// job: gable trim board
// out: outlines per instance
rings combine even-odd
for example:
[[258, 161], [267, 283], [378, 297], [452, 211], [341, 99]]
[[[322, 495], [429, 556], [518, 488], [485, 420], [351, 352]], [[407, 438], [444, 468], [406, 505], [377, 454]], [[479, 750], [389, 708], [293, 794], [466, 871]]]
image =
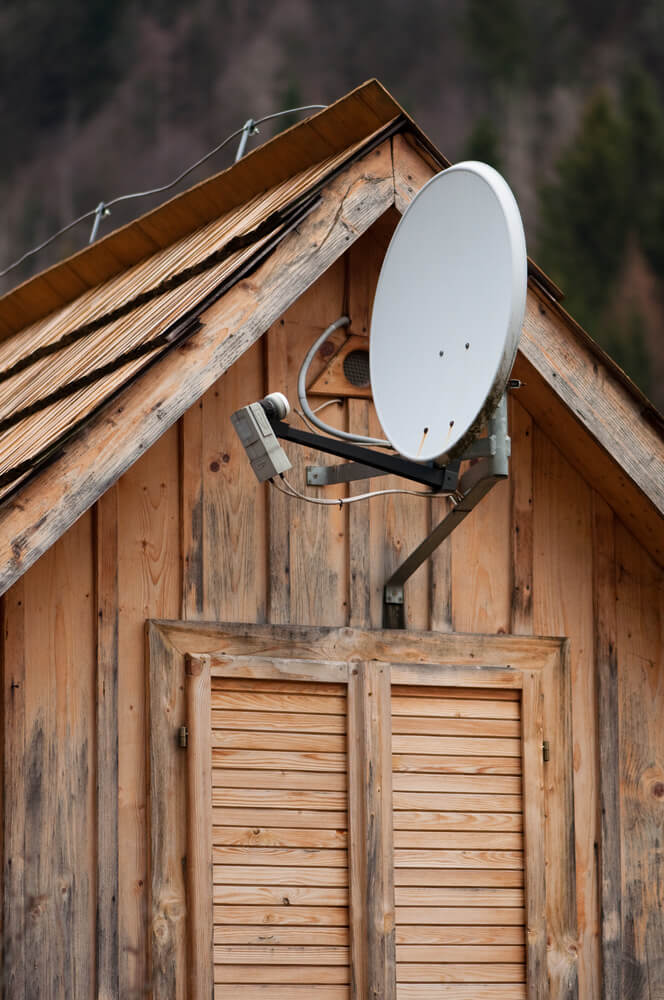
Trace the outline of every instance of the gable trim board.
[[[184, 343], [174, 346], [59, 449], [51, 464], [33, 476], [0, 510], [0, 592], [4, 592], [170, 426], [177, 420], [354, 241], [394, 204], [401, 212], [438, 165], [414, 132], [396, 135], [337, 174], [320, 192], [321, 203], [276, 248], [252, 275], [242, 280], [199, 316], [200, 326]], [[624, 376], [618, 377], [614, 366], [564, 312], [536, 269], [531, 268], [527, 315], [515, 371], [526, 383], [518, 399], [576, 467], [595, 486], [660, 565], [664, 565], [662, 437], [654, 412]]]

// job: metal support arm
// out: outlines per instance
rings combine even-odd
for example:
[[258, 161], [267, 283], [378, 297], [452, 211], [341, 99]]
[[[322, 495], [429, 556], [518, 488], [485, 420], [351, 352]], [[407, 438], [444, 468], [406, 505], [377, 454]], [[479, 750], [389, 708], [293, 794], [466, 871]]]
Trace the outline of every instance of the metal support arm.
[[447, 467], [440, 467], [430, 463], [422, 464], [405, 459], [400, 456], [376, 451], [344, 441], [300, 430], [282, 421], [270, 421], [275, 434], [278, 438], [302, 445], [358, 463], [375, 470], [372, 475], [393, 474], [425, 485], [437, 492], [453, 493], [457, 489], [459, 468], [459, 461], [450, 462]]
[[463, 475], [457, 493], [457, 499], [454, 507], [423, 542], [408, 556], [387, 581], [384, 591], [384, 628], [404, 628], [405, 622], [404, 585], [408, 579], [479, 503], [497, 482], [507, 478], [509, 470], [510, 440], [507, 431], [507, 407], [506, 396], [503, 397], [494, 415], [489, 421], [489, 455], [473, 464]]

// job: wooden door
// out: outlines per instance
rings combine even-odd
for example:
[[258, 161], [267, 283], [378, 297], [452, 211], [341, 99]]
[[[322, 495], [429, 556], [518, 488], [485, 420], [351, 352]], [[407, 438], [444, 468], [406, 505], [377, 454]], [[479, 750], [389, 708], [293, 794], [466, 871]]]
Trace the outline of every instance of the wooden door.
[[[292, 630], [276, 645], [272, 628], [268, 652], [257, 653], [255, 635], [224, 643], [224, 654], [191, 654], [177, 667], [184, 675], [182, 706], [190, 739], [177, 780], [185, 782], [185, 820], [180, 829], [185, 855], [182, 920], [174, 966], [165, 961], [162, 930], [156, 951], [155, 995], [273, 1000], [318, 996], [327, 1000], [515, 1000], [570, 996], [547, 972], [547, 930], [554, 941], [564, 907], [556, 897], [561, 882], [554, 878], [547, 898], [545, 863], [561, 824], [546, 818], [542, 749], [546, 670], [509, 665], [397, 662], [404, 643], [391, 650], [395, 661], [361, 659], [369, 633], [356, 634], [354, 653], [348, 629], [337, 645], [316, 629], [317, 642], [295, 643]], [[153, 895], [173, 901], [173, 866], [160, 863], [153, 875]], [[567, 799], [558, 790], [549, 796], [548, 812], [565, 812]], [[163, 670], [153, 673], [156, 697]], [[164, 971], [171, 985], [159, 985]]]

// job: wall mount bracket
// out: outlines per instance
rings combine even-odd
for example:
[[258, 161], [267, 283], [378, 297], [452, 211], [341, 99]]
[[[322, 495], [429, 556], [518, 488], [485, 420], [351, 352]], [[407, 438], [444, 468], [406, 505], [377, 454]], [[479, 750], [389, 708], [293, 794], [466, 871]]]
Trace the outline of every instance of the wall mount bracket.
[[[405, 628], [406, 610], [404, 588], [407, 581], [498, 482], [508, 477], [511, 442], [508, 433], [507, 398], [505, 393], [488, 423], [487, 436], [472, 442], [460, 459], [451, 461], [444, 467], [431, 462], [420, 464], [397, 455], [381, 452], [330, 437], [299, 430], [280, 420], [270, 420], [275, 437], [345, 459], [341, 466], [307, 466], [307, 486], [322, 486], [393, 474], [427, 486], [435, 492], [449, 494], [454, 506], [434, 529], [391, 575], [384, 587], [383, 602], [383, 627], [388, 628]], [[472, 463], [460, 478], [460, 463], [469, 459]]]
[[404, 628], [406, 621], [404, 586], [408, 579], [479, 503], [496, 483], [508, 477], [511, 443], [508, 433], [507, 398], [504, 394], [493, 416], [488, 420], [488, 437], [474, 441], [462, 458], [467, 459], [482, 456], [464, 472], [453, 498], [454, 506], [437, 526], [391, 575], [384, 587], [383, 606], [383, 628]]

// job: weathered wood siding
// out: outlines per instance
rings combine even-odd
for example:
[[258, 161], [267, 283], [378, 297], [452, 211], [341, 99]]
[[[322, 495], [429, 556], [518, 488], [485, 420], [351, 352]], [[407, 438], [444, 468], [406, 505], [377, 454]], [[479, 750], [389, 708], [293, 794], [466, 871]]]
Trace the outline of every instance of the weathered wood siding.
[[[424, 536], [437, 513], [436, 505], [410, 497], [383, 498], [342, 511], [307, 506], [258, 486], [229, 423], [232, 410], [277, 388], [295, 398], [296, 370], [311, 339], [345, 309], [357, 318], [353, 331], [361, 336], [389, 226], [379, 223], [336, 263], [206, 395], [51, 549], [3, 599], [3, 985], [6, 998], [139, 997], [150, 986], [147, 923], [149, 879], [144, 652], [144, 621], [150, 617], [379, 627], [382, 584], [393, 567]], [[511, 482], [497, 487], [407, 586], [407, 626], [444, 631], [561, 635], [570, 639], [574, 734], [575, 844], [579, 938], [579, 994], [584, 999], [602, 995], [601, 957], [605, 964], [605, 996], [647, 997], [664, 988], [664, 911], [659, 870], [664, 802], [662, 574], [604, 503], [515, 399], [512, 404], [513, 461]], [[377, 429], [370, 404], [359, 399], [324, 412], [345, 427]], [[292, 481], [303, 486], [303, 466], [316, 458], [299, 452]], [[545, 733], [555, 760], [556, 733]]]

